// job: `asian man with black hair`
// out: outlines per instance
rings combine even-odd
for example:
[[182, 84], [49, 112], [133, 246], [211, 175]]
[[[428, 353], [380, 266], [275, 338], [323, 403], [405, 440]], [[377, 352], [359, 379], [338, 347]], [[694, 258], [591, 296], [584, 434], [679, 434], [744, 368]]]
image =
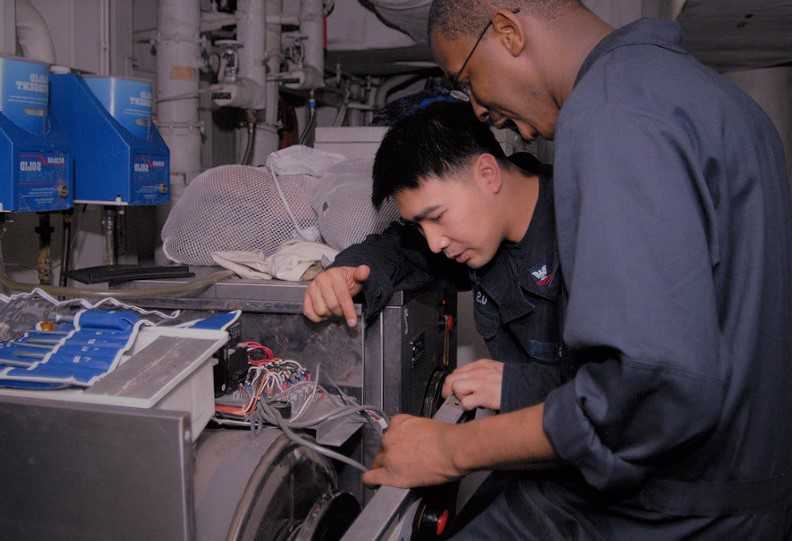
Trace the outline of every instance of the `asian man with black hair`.
[[485, 407], [505, 412], [540, 403], [551, 389], [557, 387], [569, 372], [559, 339], [558, 301], [560, 293], [550, 168], [525, 152], [507, 158], [490, 129], [479, 121], [465, 102], [440, 102], [399, 121], [388, 131], [375, 157], [372, 202], [378, 208], [388, 197], [394, 199], [402, 219], [380, 235], [374, 235], [338, 255], [332, 268], [317, 276], [305, 294], [304, 314], [315, 322], [331, 315], [344, 316], [351, 326], [357, 324], [351, 297], [363, 292], [367, 314], [377, 313], [395, 290], [414, 290], [438, 279], [449, 279], [462, 289], [473, 289], [475, 323], [493, 359], [481, 359], [457, 369], [446, 379], [445, 396], [454, 391], [466, 408]]

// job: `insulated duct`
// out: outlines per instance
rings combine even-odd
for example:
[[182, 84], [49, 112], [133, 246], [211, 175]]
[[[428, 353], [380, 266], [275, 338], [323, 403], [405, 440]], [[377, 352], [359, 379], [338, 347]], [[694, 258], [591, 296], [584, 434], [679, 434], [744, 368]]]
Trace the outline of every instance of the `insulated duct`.
[[27, 58], [51, 64], [56, 62], [54, 45], [46, 22], [42, 16], [29, 0], [16, 0], [16, 38], [23, 56]]
[[431, 0], [370, 0], [371, 5], [384, 21], [409, 35], [417, 43], [427, 43], [428, 22]]

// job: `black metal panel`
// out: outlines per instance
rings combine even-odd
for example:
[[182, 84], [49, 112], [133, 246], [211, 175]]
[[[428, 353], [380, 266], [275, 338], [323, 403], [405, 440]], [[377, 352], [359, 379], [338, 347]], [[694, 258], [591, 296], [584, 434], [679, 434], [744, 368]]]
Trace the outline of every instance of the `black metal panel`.
[[194, 528], [192, 478], [193, 460], [189, 429], [189, 415], [185, 413], [20, 398], [0, 397], [0, 538], [18, 540], [192, 540]]
[[341, 322], [334, 320], [317, 323], [311, 322], [301, 314], [283, 314], [251, 311], [244, 313], [241, 321], [243, 338], [253, 338], [268, 346], [280, 356], [297, 360], [315, 374], [320, 363], [322, 384], [328, 384], [328, 377], [358, 399], [362, 397], [364, 361], [364, 333], [361, 326], [351, 329]]
[[[405, 348], [403, 344], [406, 340], [405, 329], [409, 315], [406, 310], [394, 307], [387, 307], [382, 311], [381, 318], [384, 331], [378, 343], [382, 349], [382, 356], [383, 362], [380, 364], [378, 374], [381, 397], [377, 397], [382, 408], [388, 415], [394, 415], [400, 413], [416, 413], [403, 408], [402, 394], [403, 376], [405, 372], [404, 365], [409, 360], [404, 358], [403, 352]], [[370, 366], [366, 366], [367, 371]]]

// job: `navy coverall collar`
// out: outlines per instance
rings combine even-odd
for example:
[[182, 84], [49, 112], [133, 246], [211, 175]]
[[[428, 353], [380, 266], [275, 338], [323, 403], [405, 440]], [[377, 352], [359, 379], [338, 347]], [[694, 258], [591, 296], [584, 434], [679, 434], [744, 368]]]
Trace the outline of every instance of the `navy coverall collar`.
[[619, 28], [609, 34], [591, 51], [581, 67], [576, 79], [575, 86], [579, 83], [594, 63], [603, 56], [616, 49], [624, 46], [652, 44], [683, 54], [689, 54], [681, 46], [681, 28], [677, 23], [669, 21], [661, 21], [647, 18], [643, 18]]
[[[557, 269], [555, 250], [555, 231], [552, 196], [552, 184], [549, 177], [540, 177], [538, 201], [530, 224], [523, 238], [518, 242], [504, 241], [492, 261], [480, 269], [471, 272], [471, 278], [491, 297], [495, 299], [507, 321], [523, 316], [533, 310], [533, 303], [525, 297], [516, 298], [512, 283], [516, 279], [522, 289], [540, 297], [553, 301], [557, 298], [557, 289], [538, 285], [531, 272], [539, 265], [545, 264], [547, 273], [554, 274]], [[553, 276], [550, 281], [557, 277]]]

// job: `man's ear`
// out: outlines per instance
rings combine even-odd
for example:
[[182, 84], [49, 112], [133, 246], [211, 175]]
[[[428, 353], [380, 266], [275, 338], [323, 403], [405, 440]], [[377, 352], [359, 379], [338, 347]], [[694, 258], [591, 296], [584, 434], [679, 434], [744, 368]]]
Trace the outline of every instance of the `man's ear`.
[[526, 45], [526, 37], [522, 22], [518, 15], [510, 10], [504, 9], [499, 9], [492, 18], [492, 24], [496, 39], [507, 49], [512, 56], [520, 56]]
[[495, 194], [500, 192], [503, 186], [502, 170], [496, 158], [491, 154], [487, 153], [483, 153], [476, 158], [473, 167], [473, 172], [474, 180], [485, 193], [490, 193]]

